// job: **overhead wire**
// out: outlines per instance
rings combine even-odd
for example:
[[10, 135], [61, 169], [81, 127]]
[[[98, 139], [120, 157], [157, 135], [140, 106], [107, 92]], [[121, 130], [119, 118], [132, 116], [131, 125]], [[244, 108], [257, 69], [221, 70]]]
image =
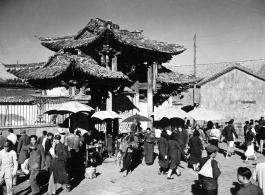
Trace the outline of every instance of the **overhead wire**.
[[218, 42], [206, 44], [201, 44], [200, 46], [210, 45], [217, 44], [225, 43], [238, 41], [252, 39], [263, 37], [265, 37], [265, 35], [261, 35], [263, 36], [252, 37], [243, 39], [238, 39], [227, 41], [222, 42]]
[[239, 3], [234, 1], [228, 0], [221, 0], [223, 1], [232, 3], [238, 5], [247, 7], [258, 10], [265, 12], [265, 9], [262, 9], [255, 7], [245, 4]]

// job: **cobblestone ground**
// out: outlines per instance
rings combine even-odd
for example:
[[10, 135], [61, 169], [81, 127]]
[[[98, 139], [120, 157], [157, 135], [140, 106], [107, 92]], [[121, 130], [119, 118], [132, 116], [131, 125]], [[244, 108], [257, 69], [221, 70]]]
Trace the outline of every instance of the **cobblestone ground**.
[[[198, 195], [203, 194], [200, 188], [197, 184], [198, 174], [187, 167], [187, 163], [181, 161], [181, 166], [180, 170], [183, 174], [179, 177], [173, 174], [174, 180], [167, 180], [165, 175], [158, 175], [158, 160], [156, 159], [153, 165], [149, 166], [140, 164], [134, 171], [124, 178], [114, 163], [114, 159], [107, 159], [101, 166], [97, 167], [98, 177], [94, 179], [85, 179], [75, 183], [71, 192], [68, 193], [59, 189], [59, 194], [63, 195], [67, 194], [72, 195], [116, 195], [147, 195], [152, 194], [156, 195], [169, 194], [192, 195], [193, 194]], [[236, 156], [227, 160], [224, 158], [223, 154], [219, 153], [216, 158], [217, 161], [221, 163], [221, 169], [222, 173], [219, 179], [219, 195], [235, 194], [237, 183], [237, 168], [241, 166], [246, 166], [253, 170], [255, 164], [264, 161], [265, 157], [257, 153], [258, 161], [255, 162], [251, 160], [247, 163], [243, 162], [244, 151], [236, 147]], [[29, 182], [26, 180], [15, 187], [15, 193], [21, 195], [30, 194]], [[226, 150], [226, 143], [220, 144], [220, 148]], [[44, 185], [43, 190], [47, 195], [45, 191], [48, 187]], [[157, 148], [155, 146], [155, 152], [157, 152]], [[21, 177], [19, 181], [23, 180]]]

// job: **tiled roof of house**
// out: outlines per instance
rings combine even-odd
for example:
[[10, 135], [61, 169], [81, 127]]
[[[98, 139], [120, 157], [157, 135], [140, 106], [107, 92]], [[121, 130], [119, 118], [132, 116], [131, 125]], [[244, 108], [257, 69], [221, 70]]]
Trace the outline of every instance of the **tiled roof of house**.
[[192, 84], [197, 83], [200, 79], [197, 78], [192, 75], [187, 75], [178, 73], [173, 71], [169, 69], [164, 66], [159, 66], [158, 69], [157, 82], [161, 83], [172, 84]]
[[[259, 60], [249, 60], [245, 61], [225, 62], [218, 63], [202, 64], [197, 64], [196, 69], [196, 76], [203, 79], [211, 77], [216, 74], [220, 73], [221, 72], [229, 67], [237, 65], [244, 67], [248, 69], [254, 73], [260, 72], [261, 75], [262, 71], [263, 70], [265, 74], [265, 59], [261, 59]], [[193, 65], [182, 65], [178, 66], [168, 66], [168, 68], [175, 72], [182, 74], [191, 75], [193, 75], [193, 71], [194, 69]]]
[[[75, 35], [71, 36], [59, 37], [49, 37], [51, 38], [38, 37], [42, 45], [52, 50], [57, 52], [61, 49], [76, 48], [87, 46], [91, 43], [103, 37], [106, 31], [109, 30], [110, 34], [118, 41], [122, 44], [142, 49], [164, 53], [168, 54], [175, 55], [179, 54], [186, 50], [184, 47], [177, 44], [173, 44], [151, 40], [147, 38], [142, 35], [142, 30], [136, 30], [132, 32], [125, 30], [121, 30], [119, 26], [110, 22], [102, 20], [103, 19], [91, 19], [89, 23]], [[108, 29], [107, 25], [110, 25], [110, 29]]]
[[61, 53], [57, 53], [51, 56], [47, 62], [36, 63], [28, 64], [15, 64], [9, 65], [3, 64], [8, 72], [20, 78], [28, 80], [54, 79], [58, 77], [73, 65], [75, 69], [83, 72], [90, 76], [95, 77], [101, 79], [116, 79], [129, 80], [128, 77], [121, 72], [111, 71], [102, 66], [98, 65], [91, 57], [87, 56], [82, 56], [72, 55], [67, 53], [65, 54]]
[[223, 75], [228, 72], [232, 70], [236, 69], [240, 70], [244, 72], [260, 79], [264, 81], [265, 81], [265, 75], [263, 75], [258, 72], [254, 72], [254, 71], [250, 69], [245, 67], [238, 64], [233, 65], [229, 66], [228, 67], [221, 71], [209, 77], [205, 77], [202, 81], [198, 83], [199, 86], [204, 84], [210, 81], [214, 80], [220, 76]]

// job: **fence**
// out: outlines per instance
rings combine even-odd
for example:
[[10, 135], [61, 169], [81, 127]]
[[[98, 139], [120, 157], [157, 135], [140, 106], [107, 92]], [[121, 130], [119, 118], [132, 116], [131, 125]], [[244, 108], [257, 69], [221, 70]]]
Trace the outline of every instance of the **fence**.
[[47, 109], [55, 105], [64, 102], [62, 101], [46, 100], [45, 102], [41, 101], [19, 102], [0, 102], [0, 126], [21, 126], [30, 125], [51, 124], [58, 124], [63, 123], [64, 120], [69, 116], [68, 114], [64, 115], [53, 115], [43, 114]]

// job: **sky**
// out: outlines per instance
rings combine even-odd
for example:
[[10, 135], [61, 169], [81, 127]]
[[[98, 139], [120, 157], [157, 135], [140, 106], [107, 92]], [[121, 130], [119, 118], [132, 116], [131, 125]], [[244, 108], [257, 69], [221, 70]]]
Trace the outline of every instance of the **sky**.
[[[196, 33], [196, 63], [200, 64], [233, 61], [239, 61], [261, 59], [265, 59], [265, 0], [0, 0], [0, 61], [6, 64], [42, 62], [47, 61], [49, 56], [53, 55], [53, 52], [41, 45], [39, 40], [34, 36], [49, 37], [56, 37], [61, 36], [74, 35], [88, 23], [91, 19], [100, 18], [104, 20], [110, 20], [114, 23], [119, 24], [120, 28], [132, 31], [138, 29], [142, 29], [145, 37], [159, 41], [179, 44], [188, 49], [181, 54], [173, 57], [171, 61], [164, 65], [173, 66], [193, 64], [194, 54], [194, 43], [193, 38]], [[0, 78], [13, 78], [10, 74], [5, 71], [2, 65], [0, 65]]]

